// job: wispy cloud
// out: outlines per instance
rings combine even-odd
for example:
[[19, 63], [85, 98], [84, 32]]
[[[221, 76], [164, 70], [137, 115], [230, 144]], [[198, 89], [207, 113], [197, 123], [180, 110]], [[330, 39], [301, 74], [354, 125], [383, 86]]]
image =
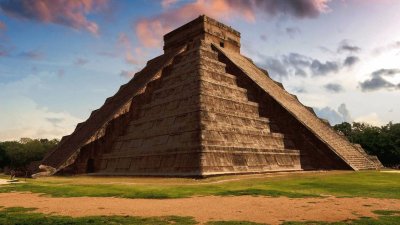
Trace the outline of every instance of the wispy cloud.
[[99, 34], [99, 29], [98, 24], [87, 19], [87, 15], [93, 12], [99, 11], [107, 7], [108, 3], [108, 0], [37, 0], [33, 1], [29, 0], [6, 0], [0, 2], [0, 7], [3, 12], [10, 17], [19, 19], [30, 20], [45, 23], [51, 23], [69, 27], [79, 30], [86, 30], [94, 34]]
[[77, 58], [74, 62], [73, 64], [77, 66], [82, 66], [88, 63], [89, 61], [89, 60], [81, 58]]
[[344, 61], [343, 65], [347, 67], [351, 67], [355, 65], [356, 63], [360, 61], [359, 57], [355, 56], [348, 56]]
[[333, 93], [337, 93], [345, 91], [344, 90], [342, 86], [343, 85], [341, 85], [337, 83], [329, 83], [325, 85], [324, 84], [324, 88], [328, 91]]
[[378, 55], [384, 52], [388, 51], [397, 50], [395, 49], [400, 49], [400, 41], [395, 41], [397, 42], [393, 42], [384, 46], [379, 47], [374, 49], [373, 52], [373, 54]]
[[43, 59], [45, 55], [44, 54], [44, 53], [37, 50], [31, 50], [29, 51], [22, 52], [18, 55], [21, 57], [32, 60], [39, 60]]
[[2, 44], [0, 42], [0, 57], [2, 57], [9, 56], [13, 48], [10, 47]]
[[256, 20], [256, 15], [261, 15], [276, 16], [281, 15], [299, 19], [316, 17], [329, 9], [327, 4], [329, 0], [298, 0], [296, 1], [288, 0], [205, 0], [196, 0], [196, 1], [171, 10], [168, 10], [154, 17], [141, 19], [134, 24], [135, 31], [141, 43], [147, 47], [157, 47], [161, 45], [162, 35], [182, 24], [182, 21], [187, 21], [193, 19], [201, 14], [206, 14], [219, 20], [224, 19], [239, 18], [250, 22]]
[[0, 21], [0, 31], [6, 29], [6, 24], [4, 22]]
[[356, 53], [360, 51], [361, 51], [361, 49], [360, 47], [353, 44], [351, 44], [349, 40], [342, 40], [339, 44], [339, 46], [337, 50], [338, 53], [342, 53], [347, 52], [352, 53]]
[[165, 9], [171, 8], [170, 7], [178, 2], [178, 0], [162, 0], [161, 3], [162, 7]]
[[294, 38], [297, 35], [301, 33], [301, 30], [299, 28], [295, 27], [287, 27], [285, 30], [288, 35], [290, 38]]
[[127, 34], [125, 33], [120, 33], [118, 37], [117, 43], [117, 47], [119, 47], [124, 53], [124, 57], [125, 61], [129, 64], [136, 65], [143, 63], [143, 59], [145, 58], [145, 54], [142, 50], [142, 49], [138, 47], [134, 48]]
[[334, 61], [328, 61], [322, 62], [317, 59], [297, 53], [291, 53], [278, 57], [271, 57], [267, 56], [259, 55], [263, 60], [259, 64], [269, 70], [271, 75], [277, 77], [286, 77], [289, 75], [303, 76], [304, 77], [310, 74], [313, 76], [324, 76], [329, 74], [338, 72], [341, 68], [341, 63]]
[[133, 77], [135, 73], [136, 72], [132, 71], [122, 70], [119, 75], [122, 77], [126, 78], [130, 78], [129, 79]]
[[59, 78], [63, 78], [65, 75], [65, 70], [63, 69], [59, 69], [59, 71], [58, 69], [56, 73]]

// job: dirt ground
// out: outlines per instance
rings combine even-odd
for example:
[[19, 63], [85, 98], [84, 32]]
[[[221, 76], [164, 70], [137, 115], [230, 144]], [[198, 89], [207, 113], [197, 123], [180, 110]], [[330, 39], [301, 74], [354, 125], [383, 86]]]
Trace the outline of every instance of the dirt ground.
[[338, 198], [334, 197], [320, 198], [297, 198], [293, 199], [285, 197], [271, 198], [273, 197], [263, 197], [241, 196], [224, 197], [210, 196], [175, 199], [128, 199], [104, 197], [86, 197], [54, 198], [31, 193], [0, 193], [0, 206], [9, 207], [33, 207], [38, 208], [38, 212], [77, 217], [79, 216], [98, 215], [125, 215], [149, 217], [150, 216], [166, 216], [170, 215], [183, 216], [192, 216], [198, 221], [202, 223], [212, 220], [238, 220], [249, 221], [272, 224], [279, 224], [285, 221], [301, 221], [306, 220], [329, 221], [340, 221], [350, 219], [355, 219], [361, 216], [375, 217], [372, 210], [400, 210], [400, 199], [350, 198]]

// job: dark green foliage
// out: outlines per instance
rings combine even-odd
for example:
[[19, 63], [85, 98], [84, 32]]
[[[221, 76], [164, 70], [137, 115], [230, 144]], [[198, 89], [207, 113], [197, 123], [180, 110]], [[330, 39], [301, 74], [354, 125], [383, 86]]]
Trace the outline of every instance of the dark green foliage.
[[338, 124], [334, 126], [334, 129], [339, 131], [343, 133], [351, 142], [359, 144], [365, 149], [367, 153], [377, 156], [384, 166], [391, 167], [398, 167], [400, 164], [400, 123], [395, 124], [391, 123], [381, 127], [372, 126], [364, 123], [355, 123], [351, 124], [344, 122], [345, 123]]
[[387, 215], [385, 216], [399, 215], [400, 217], [400, 211], [386, 210], [376, 210], [372, 212], [378, 215]]
[[75, 218], [66, 216], [44, 215], [46, 214], [31, 212], [35, 209], [29, 208], [14, 207], [12, 208], [7, 208], [0, 211], [0, 224], [15, 225], [29, 225], [33, 224], [50, 225], [80, 225], [91, 224], [95, 225], [114, 224], [123, 224], [158, 225], [179, 224], [183, 225], [187, 225], [198, 224], [190, 217], [180, 217], [176, 216], [158, 217], [147, 217], [115, 216], [97, 216], [79, 217]]
[[33, 161], [37, 161], [42, 159], [46, 153], [52, 149], [60, 142], [56, 139], [51, 140], [45, 139], [37, 139], [21, 138], [20, 141], [10, 141], [0, 142], [0, 168], [8, 167], [12, 169], [25, 170], [28, 165]]
[[360, 218], [355, 220], [350, 220], [338, 222], [329, 222], [315, 221], [295, 222], [285, 222], [281, 225], [396, 225], [400, 224], [400, 216], [393, 216], [390, 215], [386, 216], [379, 216], [376, 220], [375, 218], [363, 217]]
[[261, 196], [269, 196], [273, 197], [286, 196], [292, 198], [316, 197], [319, 195], [307, 194], [292, 192], [274, 190], [254, 189], [245, 189], [243, 190], [230, 190], [224, 191], [217, 193], [218, 195], [225, 196], [240, 196], [244, 195]]

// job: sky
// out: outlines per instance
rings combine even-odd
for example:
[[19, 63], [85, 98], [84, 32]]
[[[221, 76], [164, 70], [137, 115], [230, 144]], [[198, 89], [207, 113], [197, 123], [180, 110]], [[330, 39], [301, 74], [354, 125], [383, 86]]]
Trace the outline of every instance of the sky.
[[379, 126], [389, 122], [400, 123], [400, 1], [396, 0], [203, 0], [134, 0], [0, 0], [0, 141], [17, 140], [22, 137], [37, 138], [58, 138], [70, 134], [78, 123], [87, 119], [91, 111], [100, 107], [107, 97], [111, 96], [151, 59], [163, 53], [163, 35], [199, 16], [205, 14], [232, 27], [241, 33], [241, 53], [251, 58], [259, 66], [268, 70], [272, 78], [283, 83], [286, 90], [296, 95], [303, 104], [313, 107], [318, 116], [329, 120], [332, 125], [343, 122], [363, 122]]

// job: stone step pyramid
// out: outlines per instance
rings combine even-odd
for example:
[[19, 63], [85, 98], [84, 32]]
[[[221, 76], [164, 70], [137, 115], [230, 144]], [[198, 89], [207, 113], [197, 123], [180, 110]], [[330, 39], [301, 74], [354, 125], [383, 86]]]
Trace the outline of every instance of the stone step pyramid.
[[296, 97], [286, 92], [281, 84], [273, 81], [265, 70], [259, 68], [249, 59], [240, 54], [240, 33], [229, 27], [206, 16], [201, 16], [164, 36], [164, 54], [149, 61], [144, 69], [138, 73], [112, 97], [107, 99], [102, 107], [92, 113], [88, 120], [78, 125], [72, 134], [63, 138], [58, 147], [44, 158], [40, 167], [45, 174], [64, 173], [91, 173], [101, 175], [187, 176], [203, 177], [213, 175], [269, 172], [281, 171], [353, 169], [351, 170], [374, 169], [379, 168], [379, 160], [366, 154], [360, 146], [355, 146], [316, 116], [311, 109], [301, 104]]

